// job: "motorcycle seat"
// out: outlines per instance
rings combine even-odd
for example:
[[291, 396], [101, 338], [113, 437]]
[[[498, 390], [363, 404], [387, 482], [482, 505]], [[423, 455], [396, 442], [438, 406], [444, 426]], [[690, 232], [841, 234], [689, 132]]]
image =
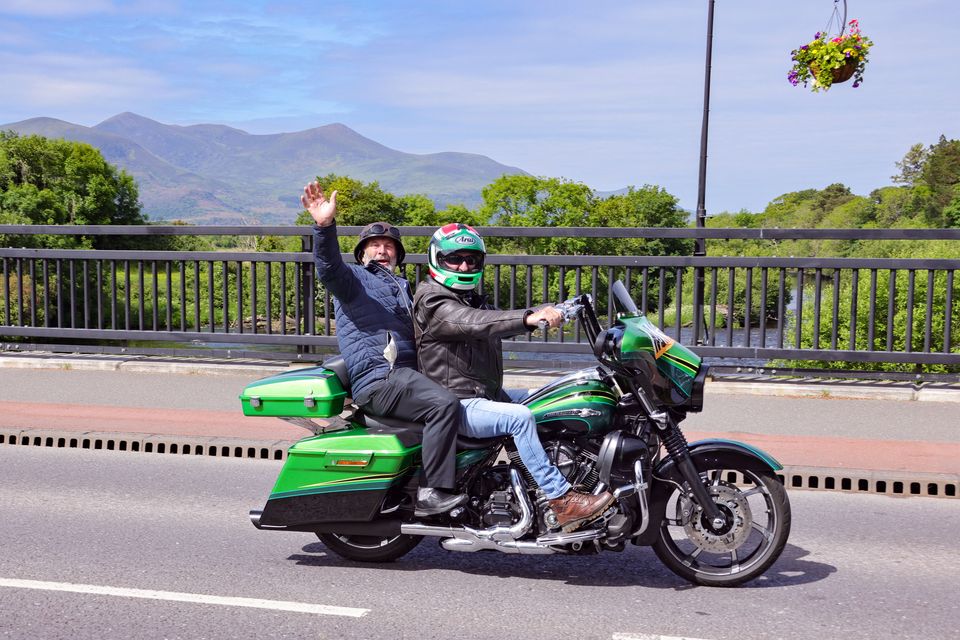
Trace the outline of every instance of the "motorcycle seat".
[[[416, 422], [411, 422], [398, 419], [380, 416], [372, 416], [358, 409], [352, 417], [353, 421], [367, 428], [375, 433], [395, 433], [407, 447], [411, 442], [420, 443], [424, 424]], [[501, 444], [510, 436], [498, 436], [490, 438], [472, 438], [458, 434], [457, 439], [457, 450], [474, 450], [490, 448]], [[409, 438], [415, 436], [414, 440]]]
[[345, 361], [343, 357], [339, 355], [322, 362], [321, 366], [335, 373], [344, 390], [350, 395], [350, 384], [349, 377]]

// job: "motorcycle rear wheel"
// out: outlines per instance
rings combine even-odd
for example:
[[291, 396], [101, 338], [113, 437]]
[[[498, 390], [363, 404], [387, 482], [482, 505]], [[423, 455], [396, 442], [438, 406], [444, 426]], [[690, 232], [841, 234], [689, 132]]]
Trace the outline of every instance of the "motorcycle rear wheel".
[[396, 536], [371, 536], [351, 534], [325, 533], [317, 533], [318, 538], [334, 553], [344, 558], [355, 561], [384, 563], [393, 561], [403, 556], [417, 546], [422, 541], [422, 536], [400, 534]]
[[730, 587], [740, 585], [761, 575], [776, 561], [785, 547], [791, 526], [791, 510], [785, 488], [772, 472], [715, 468], [700, 473], [707, 481], [707, 489], [728, 520], [726, 527], [719, 532], [713, 531], [708, 525], [701, 509], [677, 489], [667, 500], [665, 520], [660, 524], [659, 537], [652, 547], [660, 560], [676, 574], [693, 583], [708, 586]]

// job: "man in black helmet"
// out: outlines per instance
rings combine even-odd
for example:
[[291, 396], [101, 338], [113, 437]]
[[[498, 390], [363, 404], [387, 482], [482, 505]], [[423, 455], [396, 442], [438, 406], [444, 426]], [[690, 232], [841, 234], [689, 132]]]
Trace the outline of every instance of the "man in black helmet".
[[414, 514], [422, 517], [446, 512], [466, 502], [468, 496], [450, 492], [455, 486], [456, 437], [460, 423], [460, 404], [456, 395], [418, 372], [412, 313], [412, 298], [408, 281], [394, 274], [406, 255], [398, 229], [386, 222], [375, 222], [364, 227], [354, 253], [357, 265], [346, 264], [341, 258], [335, 222], [337, 192], [333, 191], [328, 200], [316, 180], [305, 187], [300, 201], [314, 219], [314, 257], [319, 279], [333, 296], [339, 349], [346, 363], [354, 402], [370, 414], [423, 423], [422, 475]]

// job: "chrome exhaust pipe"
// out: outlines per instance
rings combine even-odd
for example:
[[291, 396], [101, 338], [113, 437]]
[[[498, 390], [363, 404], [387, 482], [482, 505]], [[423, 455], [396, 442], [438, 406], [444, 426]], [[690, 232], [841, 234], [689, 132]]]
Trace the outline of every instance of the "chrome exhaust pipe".
[[499, 548], [499, 543], [513, 541], [527, 533], [533, 522], [533, 507], [526, 493], [525, 485], [516, 469], [510, 469], [511, 485], [521, 512], [521, 518], [511, 526], [500, 525], [482, 529], [465, 526], [461, 527], [439, 526], [417, 523], [401, 524], [401, 533], [414, 535], [450, 538], [440, 543], [451, 550], [472, 551], [490, 548]]
[[537, 538], [536, 545], [545, 547], [549, 546], [569, 544], [577, 542], [585, 542], [599, 539], [605, 531], [593, 529], [582, 531], [577, 531], [569, 533], [550, 534]]
[[645, 480], [645, 478], [642, 458], [638, 458], [634, 464], [635, 486], [641, 513], [641, 521], [637, 529], [631, 534], [631, 538], [638, 536], [645, 532], [648, 526], [650, 517], [648, 503], [648, 484]]
[[472, 541], [452, 538], [441, 541], [441, 545], [447, 550], [473, 552], [487, 549], [491, 549], [507, 553], [534, 555], [547, 555], [556, 553], [560, 550], [553, 547], [570, 544], [581, 544], [601, 538], [604, 532], [600, 530], [588, 530], [569, 533], [553, 534], [539, 537], [534, 541], [525, 541], [509, 540], [505, 541], [479, 540]]
[[257, 529], [261, 529], [261, 525], [260, 522], [262, 514], [262, 510], [250, 510], [249, 517], [252, 523]]
[[528, 532], [533, 522], [533, 507], [526, 493], [524, 484], [516, 469], [510, 469], [510, 475], [512, 488], [521, 510], [521, 518], [512, 526], [496, 526], [484, 529], [468, 527], [435, 526], [417, 523], [401, 524], [401, 533], [414, 535], [443, 537], [440, 543], [445, 550], [464, 552], [474, 552], [484, 550], [494, 550], [506, 553], [547, 555], [558, 552], [555, 546], [571, 544], [580, 544], [601, 538], [605, 532], [597, 529], [545, 535], [533, 541], [523, 541], [517, 540]]

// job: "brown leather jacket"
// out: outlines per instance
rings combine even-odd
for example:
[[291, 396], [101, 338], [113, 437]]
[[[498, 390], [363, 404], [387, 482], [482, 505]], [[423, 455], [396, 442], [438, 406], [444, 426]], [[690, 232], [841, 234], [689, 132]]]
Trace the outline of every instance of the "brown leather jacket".
[[447, 288], [432, 280], [426, 280], [418, 285], [414, 300], [415, 331], [419, 369], [426, 376], [454, 392], [459, 398], [480, 397], [498, 401], [510, 401], [503, 388], [502, 338], [523, 334], [529, 330], [523, 321], [531, 311], [526, 309], [507, 311], [495, 310], [485, 303], [485, 297], [473, 291], [461, 293]]

